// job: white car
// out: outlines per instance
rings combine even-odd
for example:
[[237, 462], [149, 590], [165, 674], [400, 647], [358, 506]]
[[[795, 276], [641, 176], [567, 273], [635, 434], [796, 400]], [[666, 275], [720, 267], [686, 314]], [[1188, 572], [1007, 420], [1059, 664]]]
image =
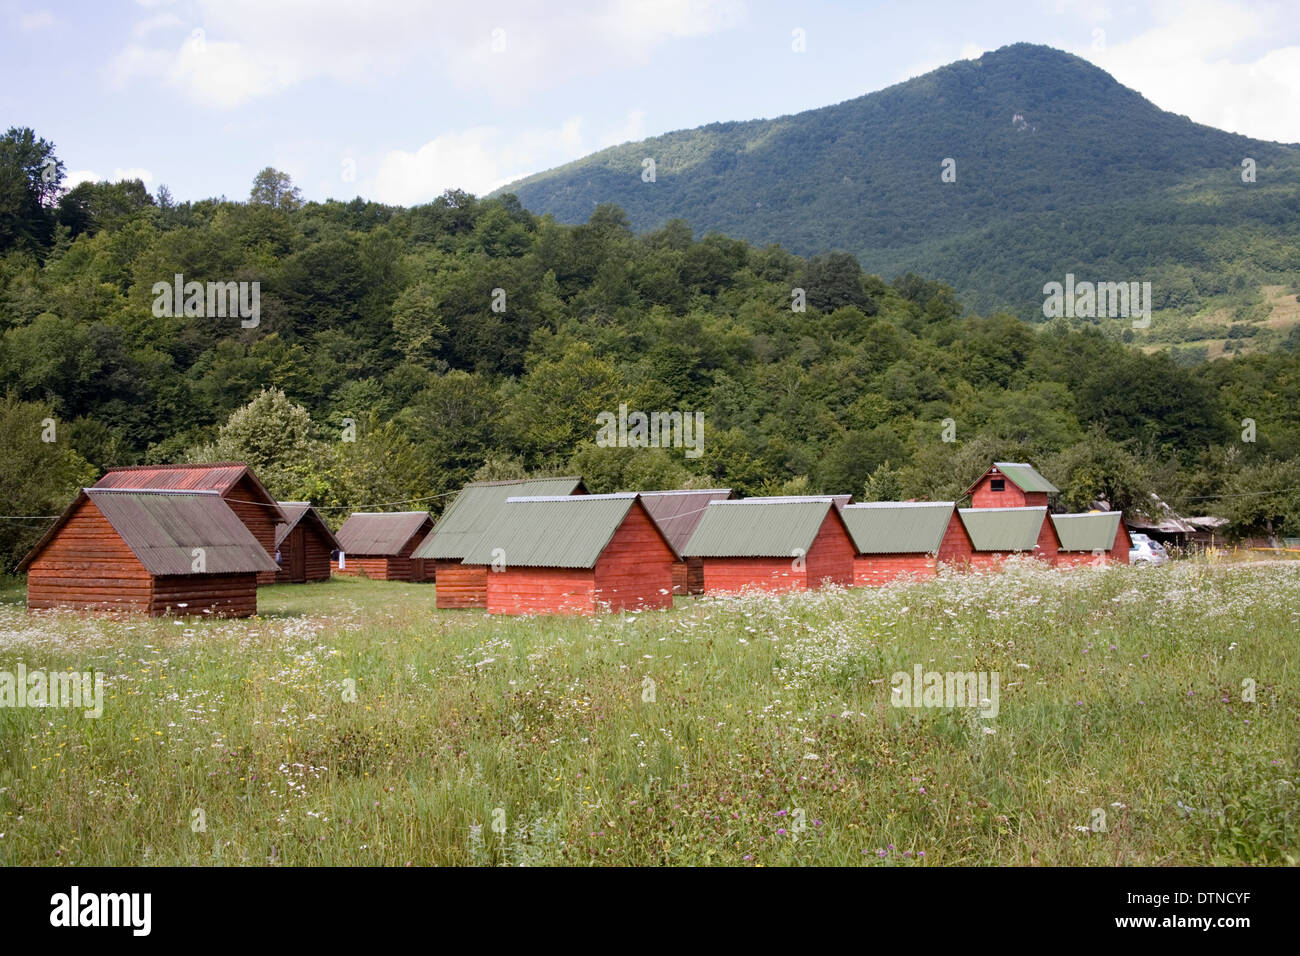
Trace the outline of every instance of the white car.
[[1129, 554], [1129, 560], [1131, 565], [1163, 565], [1168, 563], [1170, 559], [1163, 545], [1144, 534], [1134, 533], [1131, 537], [1131, 546]]

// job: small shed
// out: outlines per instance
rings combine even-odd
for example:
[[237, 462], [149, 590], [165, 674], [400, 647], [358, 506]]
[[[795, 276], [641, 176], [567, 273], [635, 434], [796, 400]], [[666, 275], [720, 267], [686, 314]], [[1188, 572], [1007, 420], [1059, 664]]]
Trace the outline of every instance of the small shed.
[[587, 490], [581, 477], [559, 477], [470, 483], [466, 485], [444, 512], [430, 533], [414, 552], [413, 557], [431, 563], [436, 581], [436, 606], [441, 609], [484, 608], [487, 603], [487, 564], [465, 563], [464, 559], [480, 536], [498, 516], [510, 497], [551, 497], [587, 494]]
[[378, 580], [421, 582], [432, 579], [432, 569], [426, 561], [411, 556], [434, 525], [427, 511], [354, 513], [341, 526], [335, 536], [338, 546], [338, 556], [332, 567], [335, 572], [347, 575], [359, 575]]
[[287, 521], [276, 526], [276, 560], [280, 569], [275, 576], [276, 583], [300, 583], [329, 580], [331, 572], [331, 553], [340, 549], [338, 541], [321, 516], [308, 502], [279, 502]]
[[1043, 507], [1012, 507], [1008, 508], [965, 508], [958, 511], [966, 537], [969, 554], [953, 556], [973, 568], [997, 569], [1010, 556], [1034, 557], [1053, 564], [1059, 547], [1053, 526], [1047, 519], [1047, 509]]
[[217, 492], [116, 488], [84, 488], [18, 567], [27, 572], [28, 609], [68, 608], [133, 611], [157, 616], [170, 612], [242, 617], [257, 613], [257, 575], [275, 571], [275, 564], [244, 524]]
[[934, 576], [940, 563], [964, 563], [969, 550], [964, 529], [956, 513], [955, 502], [874, 502], [848, 505], [840, 512], [855, 544], [854, 585], [883, 585], [903, 575]]
[[965, 494], [971, 497], [971, 508], [1047, 507], [1049, 497], [1060, 490], [1039, 473], [1032, 465], [1025, 463], [995, 462], [984, 475], [968, 488]]
[[[128, 488], [148, 490], [196, 490], [215, 491], [221, 496], [262, 546], [269, 557], [274, 558], [276, 527], [285, 520], [278, 503], [247, 465], [241, 461], [197, 464], [125, 466], [108, 469], [96, 484], [95, 488]], [[259, 573], [258, 584], [271, 584], [277, 575], [272, 571]]]
[[489, 613], [520, 614], [587, 614], [606, 609], [614, 611], [672, 607], [672, 566], [679, 556], [636, 493], [600, 495], [573, 495], [508, 499], [493, 522], [474, 542], [464, 562], [486, 567], [486, 608]]
[[685, 557], [702, 559], [705, 592], [731, 592], [750, 588], [779, 591], [815, 588], [828, 581], [845, 587], [852, 584], [855, 547], [841, 513], [831, 498], [804, 498], [720, 500], [710, 504], [683, 552]]
[[[642, 502], [679, 553], [686, 545], [702, 517], [705, 510], [712, 501], [730, 499], [733, 495], [732, 489], [692, 489], [669, 491], [641, 492]], [[700, 594], [704, 591], [702, 558], [683, 558], [674, 564], [674, 594]]]
[[1120, 512], [1090, 512], [1088, 513], [1053, 514], [1049, 517], [1060, 545], [1054, 564], [1058, 567], [1070, 567], [1089, 564], [1128, 564], [1131, 541]]

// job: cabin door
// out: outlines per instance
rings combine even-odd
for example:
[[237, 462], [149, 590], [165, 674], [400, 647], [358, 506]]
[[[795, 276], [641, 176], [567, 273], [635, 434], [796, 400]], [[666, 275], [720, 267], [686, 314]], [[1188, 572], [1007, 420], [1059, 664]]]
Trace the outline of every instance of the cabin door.
[[303, 527], [300, 525], [292, 531], [290, 536], [292, 540], [290, 551], [290, 580], [294, 582], [305, 582], [306, 577], [305, 533]]

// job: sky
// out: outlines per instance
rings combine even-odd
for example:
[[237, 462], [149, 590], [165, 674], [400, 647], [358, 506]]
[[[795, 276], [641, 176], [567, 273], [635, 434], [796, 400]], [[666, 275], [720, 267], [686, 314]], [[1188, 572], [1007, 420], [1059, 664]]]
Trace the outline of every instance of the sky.
[[152, 192], [165, 183], [175, 199], [246, 198], [255, 173], [268, 165], [287, 172], [308, 200], [365, 198], [404, 206], [429, 201], [451, 187], [482, 194], [522, 176], [567, 162], [607, 146], [711, 122], [772, 117], [849, 100], [949, 63], [1020, 41], [1046, 44], [1085, 57], [1161, 107], [1208, 125], [1262, 139], [1300, 143], [1300, 17], [1295, 0], [1181, 0], [1140, 3], [1076, 0], [854, 2], [734, 0], [424, 0], [0, 0], [0, 123], [31, 128], [55, 145], [69, 180], [141, 178]]

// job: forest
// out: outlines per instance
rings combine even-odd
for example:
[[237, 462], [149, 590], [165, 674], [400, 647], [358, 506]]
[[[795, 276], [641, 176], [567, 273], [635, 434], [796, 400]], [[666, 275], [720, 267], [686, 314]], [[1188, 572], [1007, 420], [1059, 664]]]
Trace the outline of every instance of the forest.
[[[454, 190], [425, 205], [402, 209], [362, 200], [305, 202], [286, 174], [269, 167], [256, 175], [247, 198], [182, 201], [138, 181], [65, 184], [55, 146], [30, 129], [12, 128], [0, 142], [0, 569], [10, 569], [79, 488], [113, 465], [173, 461], [246, 460], [279, 499], [313, 500], [336, 525], [352, 509], [440, 509], [465, 480], [538, 474], [581, 473], [593, 491], [726, 486], [743, 493], [851, 492], [861, 500], [956, 497], [994, 460], [1031, 460], [1062, 489], [1061, 505], [1084, 509], [1097, 499], [1130, 511], [1146, 510], [1154, 493], [1185, 513], [1228, 516], [1232, 533], [1300, 534], [1300, 355], [1294, 337], [1272, 351], [1190, 365], [1125, 344], [1103, 328], [1071, 328], [1063, 321], [1032, 324], [1008, 313], [970, 314], [948, 285], [908, 272], [884, 280], [841, 251], [805, 257], [713, 233], [699, 235], [682, 219], [637, 234], [622, 209], [603, 203], [575, 226], [533, 214], [510, 194], [485, 199]], [[621, 407], [702, 415], [702, 451], [598, 446], [598, 416]], [[233, 317], [156, 314], [154, 286], [176, 278], [203, 283], [258, 283], [261, 313], [254, 328]]]

